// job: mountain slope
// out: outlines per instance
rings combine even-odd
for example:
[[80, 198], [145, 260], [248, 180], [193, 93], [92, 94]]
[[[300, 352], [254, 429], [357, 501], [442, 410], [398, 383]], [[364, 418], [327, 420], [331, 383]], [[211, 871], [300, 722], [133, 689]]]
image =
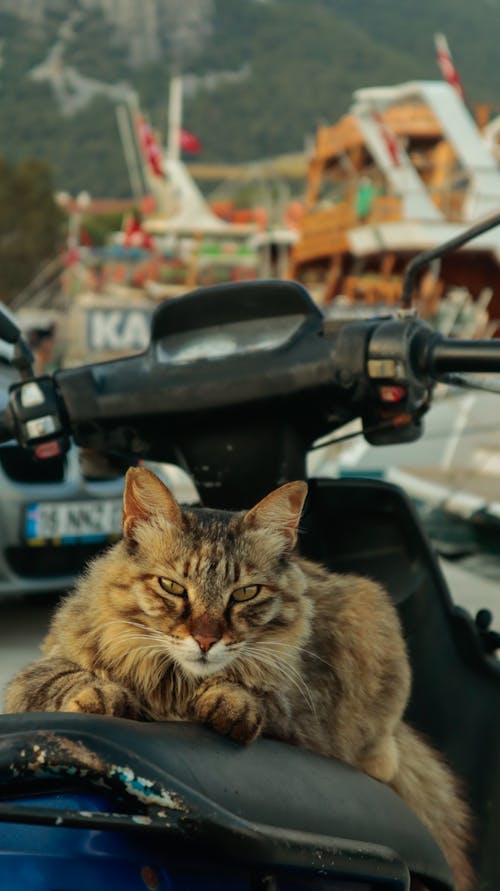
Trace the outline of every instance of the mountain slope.
[[[306, 134], [312, 134], [320, 121], [333, 121], [348, 108], [353, 90], [361, 86], [416, 77], [425, 72], [413, 58], [381, 44], [356, 26], [339, 18], [323, 4], [294, 4], [283, 2], [266, 6], [257, 17], [255, 9], [248, 9], [250, 23], [242, 28], [241, 19], [230, 0], [218, 0], [213, 44], [198, 64], [215, 65], [218, 46], [227, 56], [226, 65], [231, 66], [243, 58], [250, 65], [251, 75], [248, 81], [220, 87], [217, 91], [201, 90], [186, 106], [186, 125], [202, 136], [207, 158], [223, 157], [227, 160], [249, 159], [278, 152], [301, 150]], [[235, 33], [242, 51], [235, 53]]]
[[413, 0], [379, 0], [375, 3], [371, 0], [325, 0], [325, 4], [337, 15], [366, 31], [386, 46], [398, 47], [401, 51], [420, 61], [426, 72], [425, 76], [431, 78], [438, 75], [432, 37], [435, 32], [444, 32], [448, 39], [468, 96], [472, 102], [486, 101], [498, 103], [498, 43], [500, 32], [500, 0], [476, 0], [475, 4], [467, 0], [419, 0], [418, 4]]
[[[299, 150], [320, 121], [333, 121], [349, 107], [352, 91], [358, 87], [440, 76], [435, 61], [432, 34], [439, 29], [447, 34], [470, 100], [496, 101], [495, 77], [500, 0], [420, 0], [417, 9], [413, 0], [307, 0], [237, 0], [184, 0], [185, 19], [171, 35], [160, 34], [161, 58], [139, 66], [132, 50], [130, 27], [138, 28], [137, 17], [115, 22], [108, 11], [117, 6], [100, 0], [37, 0], [44, 12], [34, 21], [14, 15], [15, 3], [10, 2], [10, 14], [0, 13], [1, 56], [0, 67], [0, 153], [13, 161], [31, 154], [51, 161], [58, 188], [76, 193], [84, 188], [97, 195], [126, 195], [130, 190], [116, 123], [114, 101], [109, 94], [134, 89], [156, 128], [165, 133], [168, 83], [174, 52], [189, 74], [183, 124], [201, 137], [204, 160], [239, 161]], [[172, 0], [155, 0], [157, 14], [168, 14]], [[206, 15], [198, 24], [193, 17], [197, 9]], [[131, 3], [122, 0], [122, 13]], [[25, 4], [18, 8], [26, 15]]]

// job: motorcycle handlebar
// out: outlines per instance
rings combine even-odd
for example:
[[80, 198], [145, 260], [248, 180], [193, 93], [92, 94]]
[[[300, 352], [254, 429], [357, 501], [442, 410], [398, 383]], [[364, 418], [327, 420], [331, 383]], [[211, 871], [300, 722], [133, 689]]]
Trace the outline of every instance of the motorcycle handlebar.
[[[211, 376], [205, 363], [184, 365], [154, 360], [155, 351], [127, 359], [59, 372], [55, 378], [41, 378], [13, 387], [9, 408], [0, 414], [0, 443], [15, 438], [23, 446], [31, 448], [57, 438], [62, 444], [69, 433], [82, 445], [120, 449], [124, 444], [111, 434], [115, 426], [127, 431], [127, 423], [135, 427], [134, 440], [154, 438], [155, 418], [175, 420], [171, 430], [192, 426], [196, 412], [235, 412], [244, 403], [283, 405], [283, 396], [301, 399], [296, 412], [287, 400], [287, 411], [296, 417], [304, 416], [317, 437], [358, 416], [375, 424], [390, 407], [380, 408], [380, 400], [390, 402], [396, 392], [387, 392], [393, 384], [406, 394], [405, 405], [394, 405], [394, 410], [418, 417], [423, 405], [428, 407], [433, 382], [450, 372], [500, 372], [500, 340], [454, 340], [442, 336], [414, 317], [396, 317], [330, 326], [330, 320], [312, 335], [289, 352], [280, 350], [264, 363], [258, 356], [239, 366], [221, 361], [213, 363]], [[27, 386], [35, 389], [35, 401], [20, 389]], [[93, 441], [86, 429], [99, 430]], [[340, 410], [332, 417], [332, 406]]]
[[429, 374], [438, 377], [443, 374], [453, 372], [495, 372], [500, 373], [500, 340], [473, 340], [443, 339], [435, 342], [430, 351]]

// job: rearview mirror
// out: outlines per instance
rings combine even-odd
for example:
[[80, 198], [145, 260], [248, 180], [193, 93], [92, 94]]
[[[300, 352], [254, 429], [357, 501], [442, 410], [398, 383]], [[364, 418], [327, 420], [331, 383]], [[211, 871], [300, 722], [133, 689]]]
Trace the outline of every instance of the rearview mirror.
[[[0, 303], [0, 354], [10, 365], [18, 370], [22, 380], [26, 380], [33, 376], [33, 354], [20, 329], [13, 315], [5, 305]], [[10, 344], [13, 348], [10, 354], [7, 348], [5, 347]]]
[[0, 304], [0, 339], [10, 344], [16, 344], [21, 336], [21, 332], [13, 316], [7, 308], [2, 304]]

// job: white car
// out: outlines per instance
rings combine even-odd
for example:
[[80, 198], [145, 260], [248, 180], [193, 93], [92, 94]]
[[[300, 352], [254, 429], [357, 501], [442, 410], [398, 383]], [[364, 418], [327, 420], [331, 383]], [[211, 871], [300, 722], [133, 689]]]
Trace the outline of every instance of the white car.
[[[0, 598], [37, 592], [59, 592], [70, 587], [87, 561], [106, 545], [118, 538], [121, 532], [122, 499], [125, 467], [118, 469], [109, 466], [104, 457], [83, 451], [72, 445], [66, 455], [39, 462], [12, 440], [0, 447]], [[158, 474], [182, 502], [196, 501], [196, 493], [186, 474], [171, 465], [147, 463], [148, 467]], [[0, 367], [0, 410], [6, 406], [9, 384], [17, 379], [16, 371], [2, 363]]]
[[[92, 478], [83, 472], [78, 448], [73, 445], [65, 457], [39, 463], [14, 443], [0, 445], [0, 598], [37, 592], [58, 592], [69, 588], [87, 561], [105, 546], [121, 535], [122, 500], [124, 473], [107, 478]], [[188, 502], [196, 500], [196, 494], [187, 477], [179, 469], [169, 465], [146, 463], [175, 493], [179, 500]]]

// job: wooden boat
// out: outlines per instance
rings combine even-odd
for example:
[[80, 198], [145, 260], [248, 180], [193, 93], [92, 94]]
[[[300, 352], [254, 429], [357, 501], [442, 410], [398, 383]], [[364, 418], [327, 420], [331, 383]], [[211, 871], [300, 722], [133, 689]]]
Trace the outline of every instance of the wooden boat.
[[[320, 303], [330, 303], [339, 295], [352, 304], [395, 304], [400, 300], [403, 269], [411, 257], [458, 234], [465, 226], [500, 209], [500, 173], [491, 141], [484, 138], [481, 127], [488, 121], [483, 107], [481, 120], [475, 120], [454, 90], [446, 82], [418, 81], [392, 87], [357, 90], [349, 113], [332, 126], [320, 126], [308, 168], [305, 212], [298, 239], [291, 251], [289, 276], [304, 283]], [[496, 326], [495, 319], [500, 319], [500, 231], [493, 230], [431, 268], [420, 281], [416, 298], [422, 316], [435, 317], [442, 299], [459, 288], [483, 308], [489, 304], [490, 334]]]

